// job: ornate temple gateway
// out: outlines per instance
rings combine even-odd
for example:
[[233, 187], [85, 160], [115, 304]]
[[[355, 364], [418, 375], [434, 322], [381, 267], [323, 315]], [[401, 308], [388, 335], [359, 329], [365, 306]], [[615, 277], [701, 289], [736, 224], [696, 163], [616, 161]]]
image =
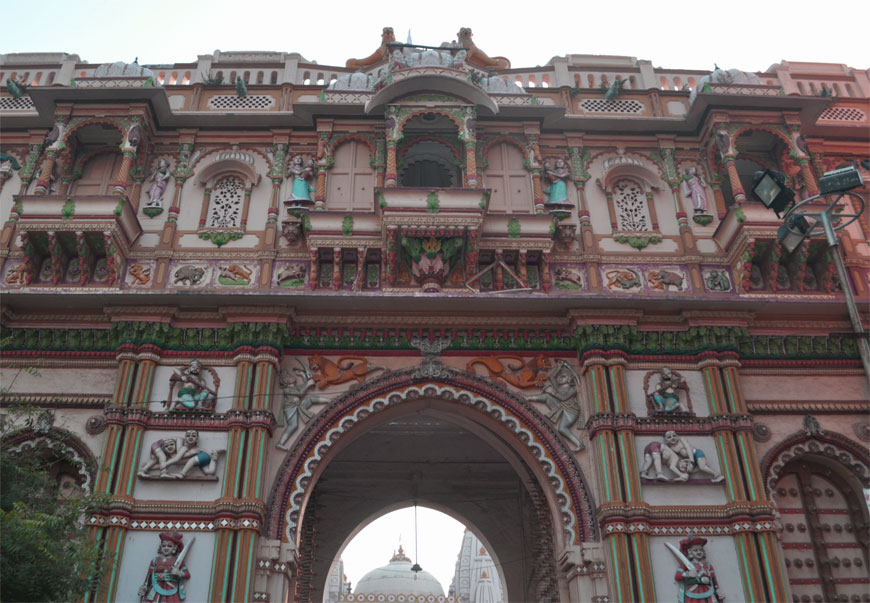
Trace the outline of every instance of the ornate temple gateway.
[[867, 183], [868, 72], [843, 65], [783, 62], [758, 73], [664, 69], [631, 57], [584, 55], [555, 56], [544, 67], [522, 68], [477, 47], [468, 28], [440, 47], [399, 45], [388, 27], [374, 53], [341, 66], [323, 66], [292, 52], [218, 52], [174, 65], [90, 64], [68, 54], [0, 54], [0, 161], [3, 405], [22, 400], [43, 409], [37, 420], [10, 435], [2, 444], [23, 451], [49, 447], [71, 461], [66, 479], [109, 497], [109, 505], [85, 519], [111, 566], [89, 601], [320, 601], [341, 550], [359, 528], [394, 508], [416, 504], [442, 509], [465, 523], [493, 558], [504, 599], [512, 601], [868, 601], [868, 384], [843, 296], [849, 287], [866, 316], [870, 263], [866, 219], [837, 231], [846, 266], [845, 283], [824, 238], [807, 239], [790, 253], [777, 240], [781, 220], [750, 194], [756, 170], [777, 169], [800, 199], [817, 195], [822, 173], [854, 164]]

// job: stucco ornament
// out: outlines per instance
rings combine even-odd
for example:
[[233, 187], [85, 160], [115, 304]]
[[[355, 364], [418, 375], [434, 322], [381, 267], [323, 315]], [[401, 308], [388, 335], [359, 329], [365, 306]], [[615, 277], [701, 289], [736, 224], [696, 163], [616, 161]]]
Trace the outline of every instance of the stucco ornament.
[[665, 366], [661, 370], [648, 373], [645, 378], [644, 385], [649, 410], [654, 413], [665, 413], [690, 412], [688, 401], [688, 386], [685, 380], [680, 374]]
[[574, 447], [575, 452], [581, 450], [585, 447], [571, 430], [580, 420], [582, 415], [580, 401], [580, 380], [576, 373], [565, 361], [559, 360], [549, 374], [541, 393], [527, 396], [528, 400], [535, 402], [544, 402], [550, 411], [547, 416], [558, 428], [559, 433], [567, 439]]
[[142, 211], [152, 218], [163, 211], [163, 198], [171, 173], [168, 161], [162, 157], [150, 178], [151, 184], [148, 190], [149, 199]]
[[179, 603], [186, 599], [185, 582], [191, 577], [184, 560], [196, 537], [191, 537], [185, 548], [183, 537], [179, 532], [172, 532], [163, 532], [159, 534], [160, 541], [157, 554], [151, 561], [144, 582], [137, 591], [141, 601], [146, 601], [150, 603]]
[[684, 170], [682, 177], [682, 189], [684, 194], [691, 199], [695, 214], [706, 214], [708, 210], [708, 201], [706, 193], [706, 183], [701, 175], [697, 171], [697, 167], [691, 166]]
[[[226, 450], [220, 449], [209, 451], [203, 451], [199, 446], [199, 433], [195, 430], [188, 430], [182, 438], [165, 438], [157, 440], [150, 448], [148, 460], [141, 465], [138, 474], [140, 478], [151, 479], [182, 479], [187, 478], [190, 471], [196, 467], [201, 471], [189, 479], [210, 480], [216, 480], [217, 461], [219, 457]], [[169, 471], [174, 466], [182, 465], [179, 471]]]
[[[217, 374], [213, 369], [204, 367], [199, 360], [192, 359], [186, 369], [173, 368], [173, 374], [170, 378], [170, 396], [168, 401], [164, 401], [164, 405], [170, 406], [170, 410], [204, 410], [209, 411], [214, 409], [220, 380]], [[173, 401], [172, 396], [176, 384], [180, 384], [177, 394], [177, 398]], [[210, 387], [205, 377], [206, 373], [210, 374], [214, 385]]]
[[307, 163], [302, 155], [295, 155], [291, 160], [291, 164], [287, 174], [287, 178], [292, 178], [292, 187], [289, 201], [311, 201], [311, 193], [315, 190], [308, 182], [313, 176], [315, 167], [313, 159], [309, 159]]
[[282, 413], [285, 423], [284, 429], [276, 446], [283, 450], [289, 450], [288, 441], [298, 427], [301, 418], [303, 423], [308, 421], [314, 414], [309, 410], [313, 404], [328, 402], [331, 397], [309, 393], [310, 389], [315, 386], [315, 380], [310, 370], [297, 358], [298, 368], [293, 368], [292, 372], [282, 370], [279, 375], [279, 383], [282, 390]]
[[678, 603], [711, 603], [724, 602], [725, 598], [716, 578], [713, 566], [706, 559], [706, 539], [697, 537], [681, 540], [679, 550], [669, 543], [665, 543], [667, 547], [679, 561], [681, 567], [676, 571], [675, 580], [679, 584], [679, 589], [677, 597]]
[[[641, 477], [653, 480], [675, 482], [687, 482], [695, 472], [700, 472], [708, 475], [713, 483], [721, 482], [725, 477], [710, 466], [703, 451], [693, 447], [685, 437], [679, 436], [675, 431], [667, 431], [661, 442], [652, 442], [645, 447], [641, 472]], [[665, 473], [665, 467], [669, 473]]]

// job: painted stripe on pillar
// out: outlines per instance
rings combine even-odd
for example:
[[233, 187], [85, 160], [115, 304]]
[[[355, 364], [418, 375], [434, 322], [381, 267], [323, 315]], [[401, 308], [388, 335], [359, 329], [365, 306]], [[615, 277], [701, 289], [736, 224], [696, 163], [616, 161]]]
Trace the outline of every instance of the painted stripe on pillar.
[[779, 552], [774, 536], [770, 533], [758, 533], [756, 538], [760, 545], [765, 565], [765, 574], [768, 580], [768, 590], [772, 601], [782, 601], [786, 599], [786, 591], [785, 584], [786, 580], [782, 573]]
[[128, 454], [124, 470], [127, 474], [127, 482], [123, 493], [131, 497], [133, 491], [135, 479], [137, 474], [138, 460], [140, 458], [143, 435], [143, 429], [131, 426], [128, 429], [127, 446]]
[[767, 497], [758, 488], [759, 485], [754, 476], [758, 473], [758, 467], [752, 443], [747, 441], [747, 436], [746, 432], [742, 432], [734, 434], [737, 441], [737, 445], [742, 457], [744, 474], [746, 478], [745, 482], [748, 489], [748, 500], [763, 500]]
[[729, 454], [727, 438], [728, 434], [719, 432], [715, 434], [715, 440], [718, 452], [719, 452], [720, 470], [724, 473], [726, 485], [728, 489], [729, 500], [738, 500], [738, 488], [739, 473], [735, 476], [735, 467], [732, 455]]
[[633, 596], [626, 597], [624, 591], [630, 590], [630, 584], [626, 585], [623, 584], [624, 572], [620, 571], [624, 569], [618, 560], [626, 558], [626, 551], [624, 551], [621, 540], [624, 536], [620, 534], [610, 535], [611, 545], [612, 564], [611, 568], [614, 574], [613, 584], [616, 589], [616, 601], [628, 601], [632, 600]]

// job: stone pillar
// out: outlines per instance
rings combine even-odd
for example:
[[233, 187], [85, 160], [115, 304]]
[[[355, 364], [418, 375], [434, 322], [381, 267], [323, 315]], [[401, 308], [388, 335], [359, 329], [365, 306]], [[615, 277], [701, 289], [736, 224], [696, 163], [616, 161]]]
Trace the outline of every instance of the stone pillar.
[[46, 154], [46, 158], [36, 184], [34, 191], [34, 195], [45, 195], [49, 193], [52, 179], [52, 172], [54, 168], [58, 153], [58, 149], [52, 148], [47, 150]]
[[245, 346], [236, 352], [236, 377], [231, 414], [251, 413], [251, 417], [241, 425], [231, 425], [228, 436], [227, 463], [222, 490], [221, 500], [232, 506], [251, 509], [251, 517], [232, 526], [218, 528], [212, 578], [209, 596], [209, 601], [252, 601], [256, 571], [259, 531], [265, 509], [263, 487], [267, 446], [271, 437], [271, 431], [263, 421], [250, 422], [259, 413], [268, 413], [278, 362], [278, 351], [270, 347], [254, 349]]
[[386, 187], [396, 187], [398, 183], [397, 166], [397, 159], [396, 155], [397, 147], [397, 141], [393, 140], [387, 140], [386, 145], [386, 171], [384, 185]]
[[717, 175], [716, 179], [711, 180], [711, 186], [713, 190], [713, 193], [718, 219], [723, 220], [727, 212], [727, 208], [721, 188], [721, 185]]
[[132, 147], [128, 147], [123, 150], [123, 158], [119, 168], [118, 174], [113, 187], [113, 193], [119, 195], [125, 195], [132, 165], [136, 155], [136, 148]]
[[819, 188], [814, 174], [810, 165], [810, 157], [800, 157], [797, 161], [806, 186], [807, 192], [809, 196], [815, 196], [819, 194]]
[[[739, 381], [739, 363], [734, 353], [709, 354], [700, 364], [710, 404], [711, 416], [730, 415], [730, 419], [715, 430], [714, 437], [721, 461], [728, 501], [770, 508], [771, 515], [774, 510], [773, 503], [768, 500], [760, 472], [760, 464], [749, 429], [734, 430], [727, 425], [739, 425], [741, 417], [745, 416], [748, 412]], [[736, 533], [734, 537], [745, 593], [750, 601], [783, 601], [787, 599], [786, 579], [783, 575], [780, 546], [772, 528], [765, 531], [744, 531]]]
[[[107, 425], [100, 465], [95, 482], [95, 491], [130, 505], [134, 502], [133, 493], [138, 466], [140, 461], [144, 428], [135, 422], [118, 421]], [[111, 405], [115, 407], [136, 408], [145, 409], [150, 398], [157, 358], [153, 353], [147, 351], [136, 354], [134, 346], [129, 346], [118, 354], [118, 372]], [[121, 523], [108, 523], [108, 525], [90, 525], [89, 536], [100, 546], [106, 562], [105, 573], [96, 594], [86, 593], [83, 601], [115, 601], [120, 574], [120, 563], [123, 552], [127, 529]]]
[[165, 286], [168, 275], [168, 268], [177, 227], [177, 219], [181, 210], [180, 205], [185, 182], [192, 175], [192, 171], [187, 167], [193, 148], [193, 135], [185, 137], [179, 146], [179, 153], [176, 168], [173, 174], [176, 183], [172, 203], [168, 210], [167, 217], [157, 248], [158, 263], [154, 280], [154, 286], [159, 287]]
[[581, 362], [592, 407], [590, 422], [590, 446], [595, 457], [602, 488], [602, 499], [599, 514], [605, 524], [616, 528], [612, 530], [603, 529], [605, 547], [610, 554], [611, 564], [612, 592], [615, 601], [655, 601], [655, 595], [647, 534], [626, 532], [627, 519], [643, 501], [632, 421], [628, 420], [614, 421], [615, 417], [635, 417], [629, 410], [625, 377], [626, 357], [624, 353], [593, 350], [586, 353]]
[[465, 140], [466, 162], [466, 186], [469, 188], [477, 188], [479, 180], [477, 175], [476, 156], [476, 143], [475, 139]]
[[746, 201], [746, 195], [742, 187], [736, 167], [735, 162], [736, 157], [730, 154], [725, 156], [722, 160], [726, 167], [728, 175], [729, 181], [731, 185], [733, 197], [736, 204], [740, 204]]
[[342, 286], [342, 249], [336, 246], [333, 250], [333, 262], [332, 285], [334, 290], [340, 290]]

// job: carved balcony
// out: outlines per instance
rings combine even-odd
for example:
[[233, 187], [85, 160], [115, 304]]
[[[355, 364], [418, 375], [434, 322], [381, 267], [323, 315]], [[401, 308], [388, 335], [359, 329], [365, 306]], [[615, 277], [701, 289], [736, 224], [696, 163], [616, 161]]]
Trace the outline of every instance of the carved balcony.
[[[10, 220], [16, 223], [19, 246], [25, 257], [21, 260], [10, 258], [7, 267], [6, 284], [71, 286], [88, 285], [119, 286], [121, 269], [133, 244], [143, 231], [128, 198], [115, 195], [89, 196], [51, 196], [23, 196], [18, 198]], [[13, 276], [14, 283], [8, 279]]]

